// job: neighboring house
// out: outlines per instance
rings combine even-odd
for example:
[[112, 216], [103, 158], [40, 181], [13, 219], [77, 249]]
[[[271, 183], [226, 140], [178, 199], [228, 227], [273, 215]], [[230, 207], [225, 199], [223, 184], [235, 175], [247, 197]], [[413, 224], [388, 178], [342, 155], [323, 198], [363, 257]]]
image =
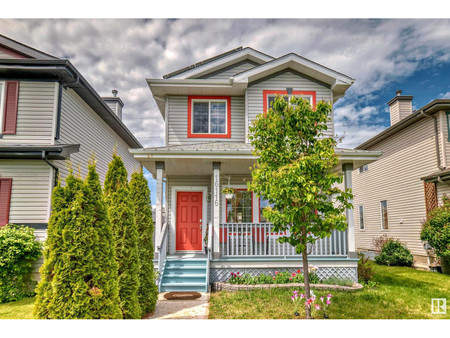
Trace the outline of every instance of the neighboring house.
[[74, 173], [80, 172], [83, 178], [86, 174], [88, 161], [94, 151], [97, 161], [97, 170], [103, 183], [115, 147], [124, 161], [129, 174], [141, 167], [127, 149], [143, 147], [121, 121], [122, 101], [117, 97], [106, 98], [104, 101], [69, 61], [57, 58], [0, 35], [0, 222], [0, 226], [10, 223], [24, 224], [34, 228], [38, 237], [44, 239], [51, 209], [51, 194], [58, 177], [64, 180], [68, 173], [67, 159], [71, 160]]
[[389, 103], [391, 126], [382, 132], [355, 148], [360, 150], [381, 151], [383, 155], [375, 162], [360, 168], [353, 173], [354, 217], [357, 249], [363, 251], [375, 251], [374, 240], [384, 235], [397, 239], [405, 243], [414, 256], [414, 264], [418, 267], [428, 267], [429, 263], [424, 245], [420, 238], [422, 223], [426, 219], [427, 213], [442, 201], [442, 195], [450, 193], [450, 174], [448, 166], [450, 162], [450, 146], [449, 131], [450, 99], [435, 100], [415, 111], [412, 110], [412, 96], [401, 95], [401, 90]]
[[[248, 139], [248, 128], [253, 119], [269, 107], [276, 94], [301, 96], [309, 100], [314, 107], [319, 100], [336, 102], [354, 82], [352, 78], [292, 53], [276, 58], [253, 49], [241, 47], [166, 75], [161, 79], [147, 79], [148, 84], [165, 122], [165, 146], [130, 150], [134, 155], [152, 174], [157, 181], [155, 227], [156, 248], [159, 259], [160, 290], [207, 290], [208, 283], [227, 279], [232, 271], [251, 274], [286, 269], [293, 271], [301, 267], [301, 260], [290, 245], [276, 243], [281, 234], [272, 232], [271, 225], [262, 218], [261, 209], [268, 204], [247, 190], [247, 182], [252, 179], [249, 167], [256, 163]], [[319, 267], [318, 273], [321, 278], [336, 276], [357, 279], [357, 270], [352, 211], [348, 210], [349, 228], [344, 232], [333, 232], [332, 237], [319, 240], [311, 252], [310, 262]], [[380, 153], [360, 150], [336, 149], [341, 158], [335, 170], [346, 176], [346, 187], [351, 187], [351, 170], [376, 160]], [[208, 244], [213, 255], [204, 255], [204, 239], [213, 234], [213, 239]], [[226, 187], [236, 188], [236, 194], [228, 199], [221, 191]], [[165, 190], [165, 209], [167, 213], [167, 224], [162, 223], [163, 190]], [[326, 136], [334, 136], [334, 120], [332, 116]]]

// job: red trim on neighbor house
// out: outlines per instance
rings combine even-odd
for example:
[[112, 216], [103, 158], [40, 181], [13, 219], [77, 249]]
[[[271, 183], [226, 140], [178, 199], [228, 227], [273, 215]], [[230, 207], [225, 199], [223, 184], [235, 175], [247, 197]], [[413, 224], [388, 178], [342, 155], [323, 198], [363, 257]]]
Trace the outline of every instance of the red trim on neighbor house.
[[0, 178], [0, 228], [9, 222], [10, 203], [11, 199], [12, 182], [12, 178]]
[[30, 58], [30, 57], [26, 55], [12, 50], [2, 45], [0, 45], [0, 52], [7, 54], [15, 58], [21, 59], [25, 59]]
[[[263, 90], [263, 100], [264, 98], [263, 107], [263, 112], [266, 113], [269, 107], [268, 106], [268, 95], [288, 95], [287, 91], [285, 90]], [[316, 92], [314, 91], [294, 91], [293, 90], [292, 95], [299, 95], [312, 96], [312, 105], [315, 110], [316, 104]]]
[[[190, 138], [231, 138], [231, 96], [188, 96], [188, 120], [187, 137]], [[226, 128], [227, 134], [211, 134], [207, 133], [199, 134], [192, 132], [192, 101], [197, 99], [202, 100], [227, 100], [227, 124]]]
[[18, 97], [19, 95], [19, 81], [6, 81], [5, 100], [3, 116], [3, 120], [2, 133], [6, 135], [12, 135], [16, 134], [17, 124]]

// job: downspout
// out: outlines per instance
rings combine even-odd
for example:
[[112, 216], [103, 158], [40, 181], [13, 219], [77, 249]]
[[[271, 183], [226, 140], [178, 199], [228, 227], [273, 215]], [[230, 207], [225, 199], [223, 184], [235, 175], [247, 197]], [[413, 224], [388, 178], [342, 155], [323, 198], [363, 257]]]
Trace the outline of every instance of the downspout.
[[54, 169], [54, 186], [58, 185], [57, 184], [58, 177], [58, 173], [59, 169], [51, 162], [47, 159], [46, 155], [46, 151], [44, 149], [42, 152], [42, 160], [43, 160], [48, 164]]
[[446, 168], [441, 165], [440, 153], [439, 144], [438, 134], [437, 119], [434, 115], [432, 115], [426, 114], [423, 110], [419, 112], [421, 113], [420, 114], [425, 116], [426, 117], [430, 117], [433, 119], [434, 125], [435, 143], [437, 159], [437, 166], [440, 170], [444, 170]]

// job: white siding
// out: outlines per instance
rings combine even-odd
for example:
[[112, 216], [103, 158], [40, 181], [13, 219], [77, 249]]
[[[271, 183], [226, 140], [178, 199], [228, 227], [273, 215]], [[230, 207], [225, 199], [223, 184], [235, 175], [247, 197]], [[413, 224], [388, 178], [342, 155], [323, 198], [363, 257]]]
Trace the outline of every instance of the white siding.
[[[384, 154], [376, 161], [368, 165], [368, 171], [360, 174], [357, 169], [353, 173], [354, 213], [356, 241], [357, 249], [373, 249], [373, 239], [385, 235], [396, 238], [405, 243], [414, 255], [421, 256], [426, 256], [420, 237], [420, 233], [422, 222], [425, 218], [425, 206], [423, 182], [420, 178], [437, 171], [437, 167], [434, 134], [434, 127], [432, 119], [424, 119], [373, 146], [370, 150], [380, 150]], [[381, 230], [380, 202], [387, 199], [389, 230]], [[359, 230], [359, 205], [364, 205], [365, 217], [365, 231]]]
[[233, 76], [239, 73], [250, 69], [255, 67], [258, 64], [248, 61], [244, 61], [246, 62], [241, 62], [234, 65], [218, 71], [203, 76], [200, 78], [219, 79], [228, 79]]
[[[70, 158], [75, 172], [80, 168], [81, 176], [85, 177], [87, 173], [87, 163], [93, 151], [97, 160], [97, 172], [99, 173], [101, 182], [104, 180], [108, 167], [108, 163], [111, 161], [114, 148], [117, 144], [117, 154], [122, 157], [129, 175], [140, 168], [139, 164], [128, 151], [129, 146], [116, 134], [104, 120], [71, 89], [63, 90], [61, 112], [60, 139], [57, 143], [64, 144], [80, 144], [80, 149], [79, 153], [72, 154]], [[65, 161], [55, 161], [56, 166], [60, 169], [62, 179], [67, 176], [68, 170]]]
[[52, 137], [54, 114], [55, 105], [57, 104], [55, 98], [55, 89], [58, 84], [57, 82], [42, 82], [20, 81], [17, 118], [17, 130], [15, 135], [3, 135], [3, 139], [0, 139], [0, 144], [52, 144]]
[[245, 102], [244, 97], [231, 97], [231, 138], [187, 138], [187, 131], [188, 105], [188, 96], [169, 96], [168, 101], [169, 107], [168, 122], [168, 145], [176, 145], [186, 143], [200, 143], [216, 141], [228, 142], [226, 141], [245, 142]]
[[48, 164], [40, 160], [8, 160], [2, 159], [0, 162], [0, 177], [7, 178], [12, 178], [12, 185], [9, 222], [18, 224], [25, 223], [48, 223], [50, 193], [50, 184], [52, 181], [52, 169]]
[[[322, 100], [331, 102], [333, 101], [331, 89], [325, 85], [312, 80], [306, 77], [301, 76], [299, 73], [288, 71], [253, 84], [249, 84], [249, 88], [247, 90], [249, 126], [252, 120], [259, 114], [263, 113], [263, 90], [286, 90], [286, 88], [293, 88], [293, 91], [316, 91], [316, 101], [318, 102]], [[330, 136], [334, 135], [333, 128], [334, 130], [333, 115], [332, 114], [330, 123], [328, 125], [328, 129], [325, 135]]]

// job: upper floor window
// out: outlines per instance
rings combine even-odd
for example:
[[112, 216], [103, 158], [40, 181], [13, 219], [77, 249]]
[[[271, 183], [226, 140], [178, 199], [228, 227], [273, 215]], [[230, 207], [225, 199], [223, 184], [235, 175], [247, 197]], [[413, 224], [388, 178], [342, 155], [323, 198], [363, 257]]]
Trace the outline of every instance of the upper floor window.
[[263, 108], [265, 113], [271, 106], [277, 95], [283, 95], [285, 100], [289, 102], [292, 96], [305, 98], [305, 99], [309, 100], [310, 104], [314, 107], [316, 106], [316, 91], [292, 91], [289, 95], [287, 91], [279, 90], [264, 90], [263, 93], [264, 101]]
[[188, 96], [188, 138], [231, 138], [231, 97], [224, 97]]
[[368, 170], [368, 166], [367, 164], [362, 166], [359, 168], [359, 173], [367, 172]]

